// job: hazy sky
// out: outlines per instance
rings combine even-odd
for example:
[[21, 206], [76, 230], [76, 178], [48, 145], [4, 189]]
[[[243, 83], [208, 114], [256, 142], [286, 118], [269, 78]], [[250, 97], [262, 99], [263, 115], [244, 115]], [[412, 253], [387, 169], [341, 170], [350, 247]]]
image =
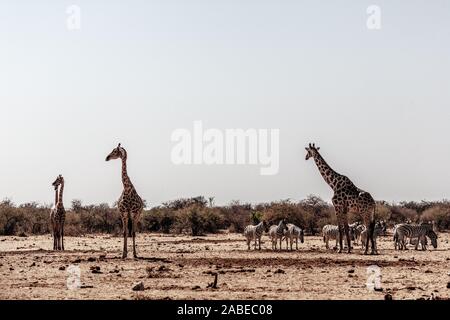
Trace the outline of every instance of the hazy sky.
[[[121, 194], [120, 161], [105, 162], [106, 156], [120, 141], [128, 152], [128, 172], [139, 194], [152, 206], [174, 198], [200, 195], [215, 196], [219, 205], [234, 199], [255, 202], [291, 198], [300, 199], [312, 193], [329, 200], [333, 194], [321, 177], [313, 161], [306, 162], [304, 147], [311, 141], [321, 147], [322, 155], [335, 170], [350, 177], [357, 186], [368, 191], [378, 200], [432, 200], [450, 197], [450, 2], [446, 0], [422, 1], [283, 1], [240, 0], [82, 1], [14, 1], [0, 0], [0, 100], [1, 116], [0, 198], [9, 197], [16, 203], [35, 201], [50, 203], [54, 199], [51, 183], [60, 172], [66, 178], [65, 199], [67, 207], [75, 197], [86, 203], [114, 202]], [[176, 165], [171, 162], [171, 133], [178, 128], [192, 129], [194, 120], [202, 120], [205, 128], [280, 129], [280, 169], [277, 175], [261, 177], [258, 165]], [[66, 26], [66, 8], [74, 4], [81, 8], [81, 30], [69, 31]], [[366, 8], [372, 4], [381, 7], [381, 30], [368, 30]]]

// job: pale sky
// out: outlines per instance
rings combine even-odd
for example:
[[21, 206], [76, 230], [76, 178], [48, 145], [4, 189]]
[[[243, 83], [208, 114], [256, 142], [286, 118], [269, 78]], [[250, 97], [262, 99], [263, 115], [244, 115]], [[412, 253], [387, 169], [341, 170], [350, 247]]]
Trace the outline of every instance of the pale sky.
[[[312, 160], [306, 163], [304, 146], [314, 141], [330, 165], [378, 200], [436, 200], [450, 197], [450, 2], [446, 0], [422, 1], [255, 1], [194, 0], [126, 1], [24, 1], [0, 0], [0, 106], [2, 113], [0, 129], [0, 198], [10, 197], [16, 204], [31, 201], [51, 203], [54, 195], [51, 183], [60, 172], [66, 179], [65, 197], [66, 207], [74, 197], [86, 203], [115, 202], [121, 193], [120, 161], [105, 162], [106, 155], [120, 142], [128, 151], [128, 172], [139, 194], [152, 206], [171, 199], [201, 195], [214, 196], [219, 205], [234, 199], [256, 203], [289, 198], [297, 200], [314, 193], [329, 201], [333, 193], [322, 179]], [[194, 120], [201, 120], [206, 128], [280, 129], [280, 166], [278, 175], [261, 176], [258, 165], [174, 165], [171, 160], [171, 133], [178, 128], [192, 129]], [[69, 31], [66, 26], [66, 8], [74, 4], [81, 8], [81, 30]], [[369, 30], [366, 25], [368, 5], [377, 4], [381, 10], [381, 30]]]

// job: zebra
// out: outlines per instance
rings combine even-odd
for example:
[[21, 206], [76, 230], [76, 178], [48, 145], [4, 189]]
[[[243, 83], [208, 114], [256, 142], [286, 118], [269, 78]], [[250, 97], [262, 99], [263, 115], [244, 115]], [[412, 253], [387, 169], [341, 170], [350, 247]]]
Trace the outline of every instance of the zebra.
[[258, 225], [255, 226], [251, 225], [246, 226], [245, 230], [244, 231], [244, 236], [245, 236], [247, 240], [248, 250], [250, 250], [250, 244], [253, 239], [254, 241], [254, 248], [256, 251], [257, 241], [259, 244], [259, 250], [261, 250], [261, 239], [262, 235], [264, 232], [268, 232], [268, 226], [266, 222], [265, 221], [261, 221]]
[[281, 219], [278, 225], [272, 225], [269, 230], [269, 235], [271, 239], [272, 245], [272, 250], [277, 250], [277, 239], [279, 239], [280, 243], [280, 250], [279, 248], [280, 252], [282, 248], [282, 240], [285, 230], [287, 230], [287, 223], [286, 219]]
[[395, 249], [399, 248], [401, 250], [407, 250], [406, 243], [406, 238], [416, 238], [417, 240], [415, 247], [415, 250], [418, 250], [419, 241], [422, 245], [422, 250], [426, 250], [426, 237], [429, 237], [434, 248], [437, 248], [437, 234], [433, 230], [432, 225], [428, 224], [419, 224], [421, 225], [413, 224], [400, 224], [395, 226], [394, 235]]
[[[325, 225], [322, 229], [323, 240], [326, 244], [326, 248], [329, 249], [329, 245], [328, 243], [330, 239], [335, 239], [336, 241], [336, 247], [337, 249], [339, 238], [339, 227], [336, 225]], [[349, 228], [349, 234], [351, 239], [354, 239], [354, 230], [353, 228]]]
[[358, 243], [360, 236], [361, 232], [365, 229], [365, 225], [360, 223], [359, 221], [358, 221], [351, 224], [349, 224], [349, 229], [353, 236], [354, 245], [358, 245]]
[[[386, 226], [383, 222], [379, 222], [377, 221], [375, 225], [373, 236], [375, 248], [376, 251], [376, 238], [381, 235], [385, 235], [386, 231]], [[362, 246], [363, 250], [365, 247], [366, 240], [367, 238], [367, 233], [368, 231], [365, 227], [364, 229], [360, 234], [360, 239]]]
[[304, 243], [304, 229], [300, 228], [293, 224], [289, 223], [288, 225], [287, 223], [287, 229], [284, 233], [284, 234], [286, 241], [286, 246], [288, 249], [288, 239], [290, 242], [290, 250], [293, 251], [292, 247], [294, 239], [295, 239], [296, 243], [296, 250], [298, 250], [298, 241], [300, 237], [300, 243]]

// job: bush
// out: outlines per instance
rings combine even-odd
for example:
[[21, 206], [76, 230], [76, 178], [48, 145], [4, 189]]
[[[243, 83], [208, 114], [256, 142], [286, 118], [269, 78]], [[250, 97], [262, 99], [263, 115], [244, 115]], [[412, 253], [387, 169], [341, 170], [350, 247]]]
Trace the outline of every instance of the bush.
[[[308, 234], [317, 234], [325, 224], [337, 224], [333, 206], [316, 196], [311, 195], [299, 202], [288, 200], [253, 205], [234, 201], [226, 206], [213, 206], [213, 199], [206, 200], [202, 197], [174, 200], [148, 210], [143, 211], [142, 216], [138, 224], [138, 230], [152, 232], [175, 233], [187, 233], [195, 236], [207, 233], [214, 233], [222, 229], [227, 229], [231, 232], [243, 232], [246, 225], [259, 223], [263, 218], [270, 224], [277, 224], [282, 219], [286, 218], [290, 222], [304, 228]], [[80, 200], [73, 200], [71, 208], [66, 209], [65, 235], [78, 236], [91, 233], [106, 233], [118, 235], [122, 233], [121, 215], [116, 207], [111, 207], [107, 204], [91, 205], [83, 205]], [[385, 202], [378, 202], [376, 212], [377, 219], [387, 221], [391, 226], [397, 223], [410, 221], [415, 223], [434, 221], [435, 225], [440, 231], [450, 229], [450, 202], [445, 200], [438, 202], [405, 202], [398, 204], [389, 204]], [[6, 198], [0, 204], [0, 235], [46, 234], [50, 233], [50, 225], [49, 221], [50, 207], [32, 202], [17, 206]], [[349, 215], [349, 223], [353, 222], [357, 218]]]
[[446, 205], [438, 205], [440, 206], [435, 206], [425, 210], [421, 216], [421, 220], [424, 222], [434, 222], [434, 224], [438, 231], [449, 230], [450, 228], [450, 206]]
[[219, 214], [217, 210], [212, 208], [205, 208], [194, 205], [187, 208], [177, 211], [176, 216], [176, 227], [179, 233], [187, 232], [194, 236], [201, 235], [208, 233], [214, 233], [218, 231], [223, 225], [224, 218]]

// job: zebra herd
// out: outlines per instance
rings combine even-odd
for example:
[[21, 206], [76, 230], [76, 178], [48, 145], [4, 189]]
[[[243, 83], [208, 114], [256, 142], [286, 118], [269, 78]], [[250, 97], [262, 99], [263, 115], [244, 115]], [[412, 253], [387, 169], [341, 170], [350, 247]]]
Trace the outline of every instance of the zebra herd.
[[[272, 246], [272, 250], [281, 250], [283, 240], [286, 240], [286, 248], [293, 250], [294, 240], [298, 251], [298, 241], [304, 244], [304, 230], [292, 223], [288, 223], [286, 219], [281, 219], [277, 225], [269, 226], [264, 220], [256, 225], [250, 225], [245, 228], [244, 233], [249, 251], [251, 248], [251, 242], [254, 241], [254, 249], [261, 249], [261, 238], [264, 233], [268, 233]], [[427, 243], [427, 238], [431, 239], [432, 247], [437, 248], [437, 235], [434, 231], [433, 225], [428, 223], [415, 224], [407, 223], [394, 225], [393, 234], [394, 246], [395, 250], [407, 250], [407, 240], [410, 239], [410, 243], [415, 244], [416, 251], [420, 242], [422, 250], [426, 250]], [[360, 245], [364, 250], [368, 231], [364, 225], [357, 222], [349, 225], [349, 232], [354, 245]], [[339, 227], [335, 225], [325, 225], [322, 229], [322, 235], [326, 248], [329, 249], [329, 240], [335, 240], [336, 244], [335, 248], [337, 248], [339, 240]], [[376, 241], [377, 237], [387, 235], [386, 221], [377, 221], [375, 224], [374, 235], [375, 247], [376, 249]]]
[[286, 219], [282, 219], [277, 225], [273, 225], [269, 227], [265, 221], [260, 222], [259, 224], [255, 226], [251, 225], [247, 226], [244, 231], [244, 235], [247, 241], [248, 250], [250, 250], [250, 245], [253, 239], [254, 243], [254, 249], [256, 250], [258, 244], [258, 249], [261, 250], [261, 238], [264, 232], [268, 233], [271, 240], [272, 246], [272, 250], [277, 250], [277, 244], [279, 240], [279, 250], [283, 249], [282, 248], [282, 243], [284, 239], [286, 242], [286, 247], [287, 249], [290, 243], [290, 250], [293, 250], [293, 244], [295, 240], [296, 246], [297, 251], [298, 249], [298, 241], [304, 244], [304, 230], [294, 224], [288, 223]]

